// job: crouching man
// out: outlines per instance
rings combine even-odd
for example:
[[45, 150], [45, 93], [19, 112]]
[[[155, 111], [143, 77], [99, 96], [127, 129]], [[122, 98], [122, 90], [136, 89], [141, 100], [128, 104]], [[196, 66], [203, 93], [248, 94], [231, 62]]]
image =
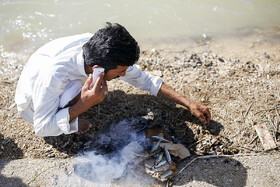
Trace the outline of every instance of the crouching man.
[[[191, 101], [175, 91], [161, 80], [160, 78], [139, 70], [135, 64], [139, 58], [140, 49], [137, 43], [124, 27], [118, 24], [107, 23], [105, 27], [99, 30], [93, 35], [89, 33], [56, 39], [46, 44], [40, 48], [30, 57], [23, 70], [18, 83], [15, 96], [15, 101], [17, 105], [18, 111], [22, 118], [34, 125], [35, 134], [38, 136], [57, 136], [63, 134], [75, 133], [80, 134], [89, 130], [93, 126], [87, 121], [82, 119], [78, 119], [78, 116], [93, 106], [103, 101], [108, 90], [106, 82], [118, 77], [140, 89], [145, 90], [156, 96], [163, 97], [188, 108], [202, 122], [207, 124], [210, 120], [210, 113], [207, 107]], [[91, 87], [93, 68], [102, 67], [106, 70], [100, 75], [92, 88]]]

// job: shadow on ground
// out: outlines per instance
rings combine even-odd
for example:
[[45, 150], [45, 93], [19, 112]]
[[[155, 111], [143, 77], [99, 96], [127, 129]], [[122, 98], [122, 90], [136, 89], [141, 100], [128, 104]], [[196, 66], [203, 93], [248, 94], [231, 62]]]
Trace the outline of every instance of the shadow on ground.
[[[57, 137], [51, 137], [45, 138], [45, 141], [50, 144], [58, 150], [69, 155], [75, 155], [83, 148], [85, 143], [91, 140], [94, 140], [94, 133], [97, 137], [98, 133], [102, 132], [113, 123], [117, 123], [125, 119], [138, 118], [142, 116], [149, 117], [153, 116], [153, 120], [149, 120], [149, 123], [145, 124], [148, 127], [163, 127], [167, 129], [171, 136], [175, 136], [179, 143], [183, 144], [187, 147], [193, 145], [193, 150], [195, 150], [195, 142], [197, 142], [196, 131], [207, 130], [212, 135], [217, 136], [223, 128], [222, 124], [212, 120], [208, 125], [204, 125], [186, 109], [177, 106], [173, 103], [160, 98], [155, 97], [151, 95], [127, 94], [121, 91], [115, 91], [110, 93], [104, 101], [98, 105], [93, 107], [81, 116], [80, 117], [88, 120], [93, 124], [93, 128], [88, 132], [82, 135], [64, 135]], [[246, 182], [247, 174], [246, 170], [240, 162], [228, 158], [226, 159], [199, 160], [194, 163], [176, 178], [174, 184], [179, 185], [184, 185], [195, 180], [204, 182], [218, 186], [245, 186]]]
[[92, 129], [88, 132], [82, 135], [70, 134], [72, 135], [63, 135], [56, 137], [48, 137], [44, 138], [45, 141], [61, 152], [63, 152], [70, 156], [77, 154], [83, 147], [85, 143], [93, 139], [94, 134], [105, 128], [112, 123], [133, 117], [148, 116], [152, 111], [153, 117], [152, 126], [158, 126], [166, 128], [170, 131], [171, 135], [175, 135], [179, 142], [187, 146], [188, 147], [197, 141], [194, 133], [192, 129], [189, 125], [194, 126], [194, 128], [202, 127], [214, 135], [218, 135], [223, 128], [221, 124], [215, 121], [211, 121], [209, 125], [202, 125], [202, 123], [185, 108], [177, 106], [173, 103], [151, 95], [143, 94], [144, 95], [136, 94], [126, 94], [122, 91], [114, 91], [109, 93], [107, 97], [103, 102], [92, 108], [80, 116], [81, 118], [89, 120], [93, 125]]
[[[2, 134], [0, 134], [0, 142], [2, 142], [3, 147], [0, 147], [1, 156], [0, 159], [0, 186], [20, 186], [22, 187], [27, 186], [27, 185], [23, 183], [21, 179], [16, 177], [8, 177], [1, 175], [6, 172], [3, 172], [3, 168], [13, 159], [19, 159], [23, 157], [23, 154], [21, 149], [17, 147], [17, 145], [12, 139], [6, 138], [6, 140]], [[8, 175], [12, 175], [12, 173], [8, 173]]]
[[[238, 161], [234, 159], [228, 158], [213, 158], [209, 159], [199, 159], [193, 163], [188, 167], [180, 174], [172, 179], [173, 185], [183, 186], [188, 185], [192, 186], [190, 185], [196, 181], [202, 182], [204, 183], [200, 183], [200, 187], [206, 185], [205, 183], [220, 187], [227, 186], [235, 187], [239, 187], [246, 186], [247, 174], [246, 168]], [[186, 162], [189, 160], [185, 161]]]

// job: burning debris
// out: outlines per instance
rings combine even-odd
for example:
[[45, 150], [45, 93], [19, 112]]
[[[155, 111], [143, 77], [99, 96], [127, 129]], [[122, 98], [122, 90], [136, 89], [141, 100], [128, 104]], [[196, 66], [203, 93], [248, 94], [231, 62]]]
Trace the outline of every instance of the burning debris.
[[[139, 117], [141, 118], [131, 118], [114, 123], [105, 128], [103, 131], [96, 135], [94, 140], [87, 142], [84, 146], [84, 153], [80, 157], [87, 160], [76, 164], [75, 172], [82, 177], [85, 175], [87, 180], [91, 178], [91, 173], [93, 174], [92, 178], [96, 178], [96, 170], [104, 171], [108, 171], [107, 167], [113, 168], [109, 163], [114, 163], [119, 166], [125, 166], [124, 169], [118, 171], [118, 177], [110, 177], [112, 176], [104, 177], [107, 173], [103, 173], [100, 177], [113, 179], [105, 182], [107, 183], [125, 178], [128, 173], [138, 177], [147, 178], [147, 174], [160, 181], [164, 181], [178, 173], [177, 164], [180, 160], [187, 158], [190, 154], [188, 150], [181, 144], [172, 143], [176, 141], [174, 137], [170, 138], [169, 132], [164, 127], [156, 128], [151, 128], [151, 119], [149, 118]], [[102, 162], [96, 163], [96, 160], [102, 160]], [[85, 155], [90, 155], [90, 158], [85, 157]], [[86, 173], [84, 174], [84, 169]]]
[[[180, 161], [181, 160], [186, 158], [190, 156], [190, 154], [187, 148], [186, 148], [181, 144], [174, 144], [169, 140], [165, 139], [165, 138], [162, 133], [160, 133], [156, 136], [152, 136], [150, 139], [153, 143], [152, 147], [148, 152], [143, 162], [144, 164], [144, 168], [146, 172], [147, 173], [153, 177], [161, 181], [165, 181], [176, 174], [177, 174], [178, 170], [177, 169], [176, 162], [178, 162], [178, 157]], [[173, 162], [173, 157], [176, 157]]]
[[[124, 160], [128, 161], [128, 165], [133, 165], [138, 168], [142, 168], [146, 173], [157, 179], [161, 181], [165, 181], [169, 178], [173, 176], [178, 172], [177, 168], [176, 163], [177, 162], [190, 156], [189, 151], [181, 144], [174, 144], [163, 136], [163, 133], [160, 133], [156, 136], [152, 136], [146, 139], [147, 146], [144, 147], [136, 141], [130, 143], [122, 149], [121, 154]], [[152, 131], [156, 132], [160, 129], [146, 129], [146, 133], [148, 131], [150, 132]]]
[[[135, 183], [135, 178], [141, 179], [137, 181], [154, 181], [150, 183], [155, 183], [156, 180], [163, 182], [178, 174], [181, 161], [191, 156], [188, 149], [176, 139], [175, 135], [172, 136], [172, 133], [163, 127], [153, 127], [153, 116], [149, 115], [149, 116], [130, 118], [110, 124], [101, 132], [95, 135], [95, 138], [84, 145], [84, 155], [92, 155], [86, 160], [91, 160], [80, 164], [76, 165], [76, 169], [77, 175], [82, 176], [85, 171], [86, 179], [95, 178], [104, 178], [105, 182], [108, 183], [124, 181], [129, 181], [129, 185]], [[198, 137], [200, 140], [196, 142], [196, 149], [192, 151], [197, 155], [226, 155], [239, 153], [237, 149], [232, 148], [233, 143], [231, 139], [220, 135], [216, 136], [207, 133], [202, 136], [202, 132]], [[113, 165], [118, 166], [119, 170], [112, 170]], [[102, 172], [101, 176], [97, 175], [97, 170]], [[147, 180], [148, 177], [152, 180]], [[109, 174], [111, 176], [105, 176]]]

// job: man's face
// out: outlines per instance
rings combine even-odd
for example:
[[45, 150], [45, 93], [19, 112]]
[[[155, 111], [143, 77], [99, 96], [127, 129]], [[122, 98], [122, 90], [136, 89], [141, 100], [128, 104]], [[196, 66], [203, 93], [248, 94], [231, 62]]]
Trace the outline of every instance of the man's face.
[[117, 68], [115, 69], [110, 70], [105, 74], [104, 79], [107, 81], [109, 81], [113, 79], [121, 76], [125, 76], [126, 73], [126, 69], [127, 70], [129, 66], [117, 66]]

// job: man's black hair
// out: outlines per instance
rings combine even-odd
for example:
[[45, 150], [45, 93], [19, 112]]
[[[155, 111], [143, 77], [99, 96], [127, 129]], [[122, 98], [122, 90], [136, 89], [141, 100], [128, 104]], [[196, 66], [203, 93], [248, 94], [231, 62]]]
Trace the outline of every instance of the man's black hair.
[[117, 66], [130, 66], [134, 64], [138, 61], [139, 57], [140, 50], [137, 42], [129, 33], [124, 27], [117, 23], [112, 24], [107, 22], [105, 27], [97, 31], [89, 41], [83, 45], [83, 56], [86, 64], [92, 67], [95, 65], [98, 65], [106, 69], [104, 70], [106, 71], [117, 68]]

